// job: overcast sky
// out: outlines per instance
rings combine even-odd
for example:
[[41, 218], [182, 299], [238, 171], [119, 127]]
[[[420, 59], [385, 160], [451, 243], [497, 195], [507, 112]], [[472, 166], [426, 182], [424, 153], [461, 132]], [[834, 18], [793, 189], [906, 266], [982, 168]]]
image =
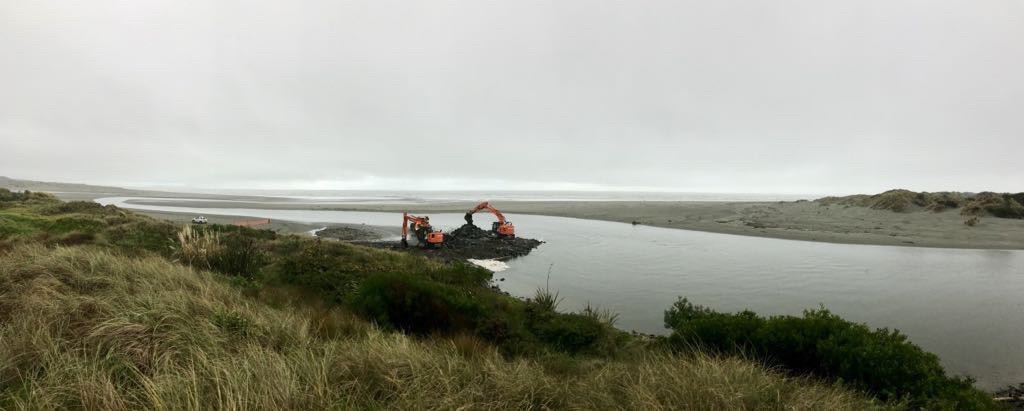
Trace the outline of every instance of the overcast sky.
[[0, 174], [17, 178], [141, 186], [188, 186], [244, 188], [517, 189], [650, 189], [715, 192], [840, 193], [880, 191], [889, 188], [1024, 191], [1024, 0], [597, 1], [593, 0], [426, 1], [80, 0], [0, 0]]

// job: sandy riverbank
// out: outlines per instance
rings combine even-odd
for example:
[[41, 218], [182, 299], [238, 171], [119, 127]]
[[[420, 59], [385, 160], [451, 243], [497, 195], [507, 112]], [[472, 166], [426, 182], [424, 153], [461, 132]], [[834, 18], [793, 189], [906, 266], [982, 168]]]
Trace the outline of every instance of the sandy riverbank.
[[[643, 224], [653, 226], [775, 238], [842, 243], [955, 248], [999, 249], [1024, 249], [1024, 220], [985, 217], [974, 227], [965, 226], [963, 217], [955, 210], [936, 213], [924, 210], [897, 212], [853, 206], [827, 205], [813, 201], [791, 202], [648, 202], [630, 201], [608, 202], [504, 202], [497, 205], [514, 221], [514, 214], [535, 214]], [[398, 212], [407, 210], [419, 213], [462, 212], [471, 207], [471, 203], [456, 202], [406, 205], [394, 204], [331, 204], [327, 203], [305, 204], [293, 202], [236, 202], [174, 200], [170, 202], [164, 201], [137, 200], [136, 203], [196, 207], [221, 207], [277, 209], [301, 209]]]

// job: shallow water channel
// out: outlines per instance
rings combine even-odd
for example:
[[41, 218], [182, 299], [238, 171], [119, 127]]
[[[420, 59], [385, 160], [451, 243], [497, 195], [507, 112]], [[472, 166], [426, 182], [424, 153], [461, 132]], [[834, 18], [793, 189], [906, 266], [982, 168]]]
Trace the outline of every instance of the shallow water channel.
[[[923, 348], [939, 355], [949, 372], [973, 375], [982, 389], [994, 389], [1024, 381], [1024, 251], [970, 250], [836, 244], [748, 237], [558, 217], [519, 215], [513, 217], [519, 235], [544, 240], [545, 244], [527, 256], [509, 262], [509, 268], [494, 275], [500, 287], [514, 295], [528, 297], [547, 283], [563, 297], [562, 310], [576, 310], [588, 303], [620, 313], [618, 327], [649, 333], [666, 333], [662, 325], [663, 312], [679, 295], [719, 311], [750, 309], [761, 314], [793, 314], [822, 305], [845, 318], [874, 326], [899, 329]], [[159, 206], [126, 203], [127, 197], [96, 200], [126, 208], [214, 215], [235, 215], [313, 223], [361, 223], [400, 227], [401, 215], [396, 213], [301, 210], [272, 210]], [[432, 223], [448, 231], [462, 225], [462, 214], [431, 214]], [[481, 215], [478, 226], [490, 226]]]

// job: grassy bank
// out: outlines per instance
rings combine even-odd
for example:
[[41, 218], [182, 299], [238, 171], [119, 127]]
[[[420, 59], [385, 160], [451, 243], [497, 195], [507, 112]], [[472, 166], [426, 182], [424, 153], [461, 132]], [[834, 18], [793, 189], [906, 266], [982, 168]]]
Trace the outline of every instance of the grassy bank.
[[[880, 394], [855, 376], [807, 371], [758, 352], [738, 354], [724, 349], [683, 349], [676, 339], [640, 339], [613, 328], [614, 316], [597, 308], [573, 314], [557, 311], [557, 298], [544, 292], [525, 302], [489, 289], [490, 273], [472, 266], [440, 263], [412, 255], [236, 227], [216, 226], [193, 230], [110, 207], [78, 202], [64, 203], [46, 195], [0, 192], [0, 408], [406, 408], [541, 408], [570, 409], [649, 408], [720, 409], [846, 409], [947, 405], [968, 409], [995, 406], [982, 395], [934, 402], [929, 395], [900, 389]], [[677, 334], [698, 328], [699, 316], [681, 316], [670, 321]], [[923, 377], [946, 381], [939, 367]], [[846, 347], [856, 352], [864, 341]]]
[[919, 209], [935, 212], [959, 209], [961, 215], [971, 217], [979, 217], [988, 216], [1002, 218], [1023, 219], [1024, 215], [1024, 193], [1002, 193], [984, 192], [978, 193], [940, 192], [935, 193], [923, 192], [915, 192], [903, 189], [896, 189], [873, 195], [856, 195], [840, 197], [827, 197], [817, 200], [822, 204], [866, 207], [878, 210], [888, 210], [898, 212], [904, 212]]

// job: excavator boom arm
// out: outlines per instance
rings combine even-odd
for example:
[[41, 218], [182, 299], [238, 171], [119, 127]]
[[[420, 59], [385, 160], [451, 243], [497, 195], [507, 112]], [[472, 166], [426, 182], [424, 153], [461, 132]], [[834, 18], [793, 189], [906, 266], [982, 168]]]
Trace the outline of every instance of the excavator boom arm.
[[506, 222], [505, 216], [498, 210], [489, 204], [489, 202], [483, 202], [479, 204], [466, 214], [466, 218], [467, 222], [472, 223], [472, 214], [485, 209], [489, 211], [494, 214], [500, 224], [505, 224]]

